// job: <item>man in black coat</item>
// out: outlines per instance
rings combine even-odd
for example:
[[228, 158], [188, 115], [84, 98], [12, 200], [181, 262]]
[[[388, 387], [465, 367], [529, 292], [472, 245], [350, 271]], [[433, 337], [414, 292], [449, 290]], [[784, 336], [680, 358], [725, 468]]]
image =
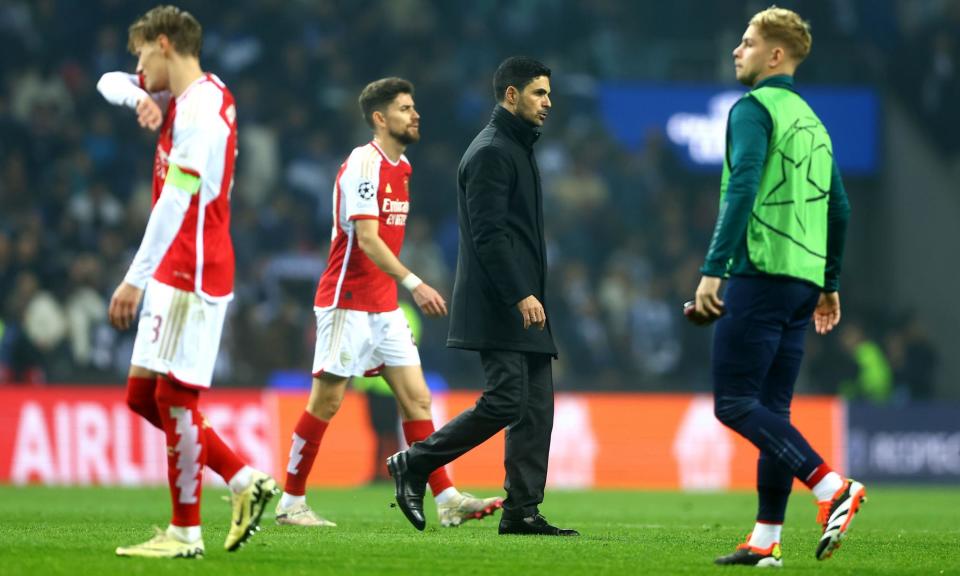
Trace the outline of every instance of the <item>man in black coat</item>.
[[552, 526], [539, 513], [538, 506], [543, 500], [553, 420], [553, 390], [551, 362], [557, 353], [544, 307], [546, 284], [546, 252], [544, 238], [542, 188], [533, 148], [550, 108], [550, 69], [536, 60], [512, 56], [499, 65], [494, 77], [494, 91], [498, 103], [487, 126], [474, 139], [461, 160], [458, 177], [459, 257], [452, 303], [448, 346], [479, 351], [486, 379], [485, 390], [474, 407], [460, 414], [425, 440], [387, 459], [388, 468], [397, 483], [397, 503], [408, 519], [420, 531], [425, 527], [422, 503], [428, 473], [452, 461], [507, 427], [505, 457], [507, 495], [499, 528], [500, 534], [578, 535], [576, 531]]

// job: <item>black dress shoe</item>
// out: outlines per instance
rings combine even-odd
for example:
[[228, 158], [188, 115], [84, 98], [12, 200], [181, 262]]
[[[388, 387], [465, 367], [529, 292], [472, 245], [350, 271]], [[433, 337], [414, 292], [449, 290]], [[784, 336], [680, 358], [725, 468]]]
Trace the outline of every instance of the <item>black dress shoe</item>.
[[427, 478], [414, 475], [407, 468], [407, 453], [403, 450], [388, 458], [386, 462], [389, 473], [394, 478], [396, 487], [395, 497], [398, 505], [406, 517], [416, 529], [422, 531], [426, 525], [426, 521], [423, 510], [423, 501], [426, 489]]
[[533, 516], [522, 518], [516, 518], [502, 517], [499, 526], [499, 534], [503, 535], [507, 534], [526, 535], [563, 536], [579, 536], [580, 534], [576, 530], [570, 529], [559, 528], [550, 524], [542, 515], [537, 514]]

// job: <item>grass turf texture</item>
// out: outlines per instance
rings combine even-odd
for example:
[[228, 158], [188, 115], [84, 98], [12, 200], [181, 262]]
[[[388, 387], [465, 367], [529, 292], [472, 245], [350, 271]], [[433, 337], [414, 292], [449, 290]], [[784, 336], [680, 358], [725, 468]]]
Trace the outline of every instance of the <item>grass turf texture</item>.
[[[550, 574], [713, 574], [742, 571], [749, 568], [712, 566], [713, 557], [730, 552], [752, 527], [755, 496], [748, 493], [716, 494], [593, 491], [583, 492], [549, 491], [542, 511], [553, 523], [579, 529], [584, 536], [574, 539], [497, 536], [498, 516], [451, 529], [440, 528], [428, 497], [428, 527], [422, 534], [414, 530], [396, 509], [391, 509], [392, 488], [388, 486], [350, 490], [311, 490], [309, 500], [321, 514], [339, 523], [338, 528], [310, 529], [275, 526], [271, 506], [262, 523], [262, 530], [238, 553], [226, 553], [222, 547], [229, 520], [229, 505], [221, 499], [227, 491], [205, 488], [203, 498], [205, 558], [199, 561], [126, 559], [114, 557], [115, 546], [136, 544], [152, 536], [151, 525], [165, 526], [169, 517], [169, 497], [164, 489], [0, 487], [0, 574], [27, 574], [247, 574], [291, 576], [301, 574]], [[868, 487], [869, 500], [835, 558], [819, 563], [813, 557], [819, 533], [810, 494], [797, 492], [792, 499], [783, 536], [785, 569], [795, 573], [868, 574], [960, 574], [960, 489], [897, 489]]]

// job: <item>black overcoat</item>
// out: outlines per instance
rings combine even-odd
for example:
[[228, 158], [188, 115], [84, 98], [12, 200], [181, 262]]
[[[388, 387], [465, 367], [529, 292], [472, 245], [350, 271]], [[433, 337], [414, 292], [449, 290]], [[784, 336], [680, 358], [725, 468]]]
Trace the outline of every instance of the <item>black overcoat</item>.
[[[498, 105], [489, 122], [474, 139], [462, 157], [458, 171], [459, 254], [450, 312], [449, 347], [477, 350], [506, 350], [556, 355], [557, 351], [552, 337], [546, 291], [547, 259], [544, 237], [543, 198], [539, 172], [533, 150], [540, 131]], [[543, 304], [547, 314], [547, 327], [542, 331], [532, 327], [525, 331], [517, 303], [531, 294]]]

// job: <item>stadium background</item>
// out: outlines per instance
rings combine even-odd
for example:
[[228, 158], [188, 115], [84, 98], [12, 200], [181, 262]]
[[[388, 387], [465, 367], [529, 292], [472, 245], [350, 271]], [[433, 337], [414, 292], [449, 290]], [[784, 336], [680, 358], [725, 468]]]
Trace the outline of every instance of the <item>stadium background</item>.
[[[693, 293], [716, 213], [719, 171], [706, 152], [722, 135], [723, 104], [735, 93], [730, 55], [750, 15], [769, 3], [750, 0], [649, 2], [556, 0], [448, 2], [422, 0], [324, 1], [239, 0], [235, 2], [182, 2], [204, 25], [203, 65], [230, 85], [238, 101], [240, 156], [232, 206], [238, 277], [215, 380], [224, 422], [235, 423], [227, 437], [250, 457], [279, 461], [292, 424], [281, 405], [301, 403], [313, 346], [312, 292], [325, 260], [330, 229], [332, 177], [349, 150], [370, 138], [355, 103], [364, 83], [391, 74], [414, 81], [423, 139], [410, 149], [413, 207], [403, 259], [428, 282], [450, 294], [456, 251], [455, 172], [459, 155], [493, 109], [490, 80], [497, 62], [516, 52], [538, 57], [553, 68], [554, 109], [537, 151], [544, 178], [551, 279], [549, 310], [561, 354], [555, 377], [567, 411], [557, 414], [575, 458], [610, 452], [622, 463], [632, 446], [604, 444], [611, 438], [640, 438], [680, 462], [674, 441], [690, 429], [690, 444], [723, 433], [705, 403], [709, 333], [683, 324], [679, 305]], [[139, 242], [149, 213], [149, 177], [156, 135], [139, 129], [131, 111], [109, 107], [94, 89], [102, 72], [134, 69], [135, 59], [125, 52], [127, 24], [154, 3], [113, 0], [0, 2], [0, 280], [0, 480], [58, 483], [135, 483], [152, 480], [144, 433], [125, 411], [121, 394], [133, 338], [106, 325], [106, 304]], [[945, 0], [831, 0], [788, 3], [813, 24], [814, 52], [798, 73], [799, 89], [814, 91], [837, 120], [824, 119], [834, 136], [854, 212], [842, 280], [844, 318], [838, 333], [811, 340], [799, 388], [832, 432], [818, 444], [865, 478], [960, 483], [958, 310], [952, 288], [960, 283], [954, 247], [960, 246], [959, 142], [960, 2]], [[420, 352], [441, 406], [454, 410], [475, 396], [481, 380], [475, 356], [445, 349], [446, 321], [426, 319]], [[364, 428], [362, 395], [345, 403], [358, 413], [338, 419], [344, 440], [324, 443], [347, 453]], [[716, 484], [716, 468], [701, 487], [744, 486], [743, 462]], [[577, 433], [593, 421], [612, 425], [584, 447]], [[643, 476], [630, 486], [684, 486], [681, 473], [666, 481]], [[588, 479], [552, 480], [564, 486], [605, 485], [598, 473]], [[119, 443], [126, 443], [135, 472], [121, 473]], [[663, 413], [671, 413], [666, 437], [651, 435]], [[475, 468], [499, 467], [496, 450], [489, 450]], [[678, 114], [690, 121], [688, 131], [669, 127]], [[110, 469], [103, 468], [92, 445], [109, 453]], [[724, 453], [732, 463], [740, 446], [730, 440]], [[30, 453], [27, 464], [14, 461], [19, 449]], [[363, 483], [368, 470], [341, 483]]]

